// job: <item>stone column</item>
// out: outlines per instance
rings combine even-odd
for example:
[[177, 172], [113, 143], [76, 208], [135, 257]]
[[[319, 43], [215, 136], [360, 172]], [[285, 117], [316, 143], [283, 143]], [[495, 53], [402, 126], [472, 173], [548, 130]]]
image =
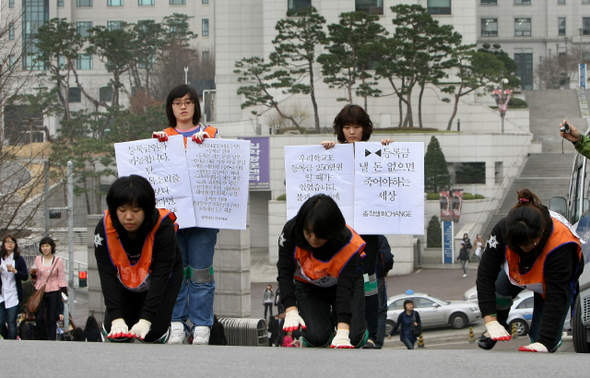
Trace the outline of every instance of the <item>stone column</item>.
[[88, 311], [89, 315], [94, 315], [99, 323], [103, 323], [105, 311], [104, 299], [102, 293], [100, 281], [94, 250], [94, 232], [98, 223], [103, 216], [102, 214], [93, 214], [91, 215], [87, 215], [87, 220], [86, 224], [87, 228], [87, 243], [88, 279]]

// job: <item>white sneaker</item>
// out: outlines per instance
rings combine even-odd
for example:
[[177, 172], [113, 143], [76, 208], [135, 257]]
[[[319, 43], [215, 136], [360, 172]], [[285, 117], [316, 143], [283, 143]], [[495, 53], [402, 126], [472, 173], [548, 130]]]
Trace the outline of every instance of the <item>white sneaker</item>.
[[210, 328], [206, 326], [196, 326], [193, 333], [193, 339], [192, 344], [195, 345], [207, 345], [209, 341], [210, 335]]
[[184, 329], [184, 326], [182, 322], [172, 322], [171, 325], [170, 337], [167, 343], [170, 344], [183, 344], [184, 340], [186, 336]]
[[463, 278], [467, 277], [467, 274], [465, 274], [464, 273]]

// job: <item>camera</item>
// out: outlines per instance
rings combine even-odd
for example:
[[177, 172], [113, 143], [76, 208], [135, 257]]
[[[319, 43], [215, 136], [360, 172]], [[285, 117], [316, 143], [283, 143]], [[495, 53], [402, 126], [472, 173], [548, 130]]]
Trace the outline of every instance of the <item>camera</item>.
[[560, 131], [564, 132], [569, 134], [571, 132], [570, 127], [568, 123], [569, 122], [564, 122], [563, 125], [564, 126], [560, 128]]

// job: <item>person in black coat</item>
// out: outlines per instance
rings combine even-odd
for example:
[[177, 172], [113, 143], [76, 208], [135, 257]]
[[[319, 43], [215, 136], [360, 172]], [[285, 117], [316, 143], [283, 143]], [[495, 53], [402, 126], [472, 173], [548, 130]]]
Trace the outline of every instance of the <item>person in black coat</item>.
[[28, 280], [28, 271], [25, 260], [20, 254], [17, 241], [15, 237], [10, 234], [4, 237], [0, 251], [0, 335], [6, 339], [16, 339], [17, 335], [17, 327], [16, 320], [19, 308], [19, 304], [23, 302], [23, 294], [22, 281]]
[[407, 298], [404, 302], [404, 311], [402, 311], [398, 317], [397, 321], [388, 338], [391, 338], [399, 328], [400, 330], [400, 340], [406, 345], [407, 349], [413, 349], [417, 339], [413, 332], [416, 327], [421, 328], [421, 321], [419, 313], [413, 310], [413, 301]]

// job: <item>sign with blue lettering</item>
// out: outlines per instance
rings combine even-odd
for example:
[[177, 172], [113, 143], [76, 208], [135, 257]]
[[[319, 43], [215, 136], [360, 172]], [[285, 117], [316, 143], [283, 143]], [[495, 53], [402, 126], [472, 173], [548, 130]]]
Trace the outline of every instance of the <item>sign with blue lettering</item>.
[[442, 232], [443, 260], [442, 258], [444, 264], [451, 264], [454, 262], [453, 259], [453, 221], [442, 221]]
[[579, 75], [580, 81], [579, 86], [582, 88], [586, 89], [587, 87], [587, 79], [586, 64], [580, 64], [579, 67]]

